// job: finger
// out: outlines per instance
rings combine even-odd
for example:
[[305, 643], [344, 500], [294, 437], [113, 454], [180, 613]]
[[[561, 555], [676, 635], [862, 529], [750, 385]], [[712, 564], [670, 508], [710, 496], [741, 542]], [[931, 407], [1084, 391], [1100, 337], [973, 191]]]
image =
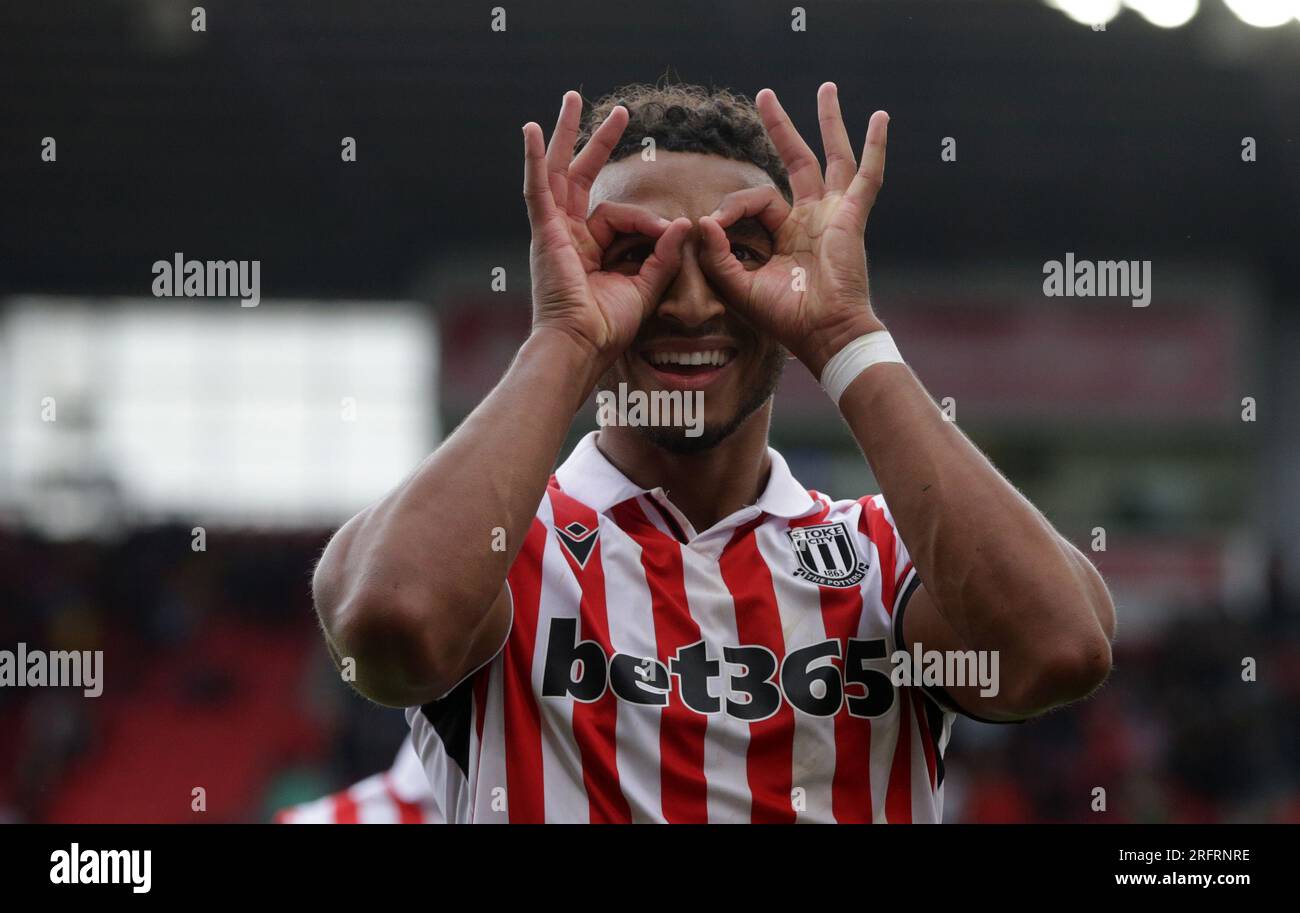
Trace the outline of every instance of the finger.
[[792, 208], [777, 188], [769, 185], [732, 192], [725, 196], [711, 215], [725, 229], [744, 218], [756, 218], [774, 239]]
[[533, 121], [523, 126], [525, 167], [523, 195], [527, 206], [530, 223], [535, 232], [557, 211], [549, 184], [542, 131], [541, 127]]
[[853, 204], [859, 211], [859, 220], [863, 226], [883, 184], [889, 116], [885, 111], [876, 111], [870, 119], [861, 163], [845, 195], [845, 200]]
[[669, 221], [642, 207], [632, 204], [604, 201], [595, 208], [587, 222], [588, 230], [594, 240], [603, 251], [620, 234], [640, 234], [652, 239], [658, 238], [670, 225]]
[[772, 90], [764, 89], [757, 94], [756, 103], [765, 127], [787, 169], [796, 205], [806, 200], [819, 199], [825, 190], [818, 161], [813, 152], [797, 131]]
[[582, 100], [578, 92], [571, 90], [564, 94], [560, 111], [546, 154], [548, 172], [553, 196], [558, 207], [564, 210], [567, 201], [569, 180], [567, 173], [572, 158], [580, 124]]
[[586, 218], [590, 190], [597, 175], [604, 166], [627, 126], [630, 116], [626, 108], [620, 105], [614, 107], [601, 125], [595, 131], [569, 168], [570, 194], [567, 206], [568, 213], [580, 218]]
[[707, 277], [727, 302], [743, 304], [748, 301], [753, 279], [751, 275], [732, 254], [730, 241], [718, 220], [710, 216], [699, 219], [701, 242], [699, 253], [699, 262]]
[[826, 162], [825, 183], [829, 189], [843, 191], [847, 189], [857, 169], [857, 164], [843, 119], [839, 102], [837, 88], [833, 82], [826, 82], [819, 88], [817, 98], [819, 123]]
[[647, 305], [651, 307], [659, 300], [680, 269], [684, 242], [691, 229], [690, 220], [684, 217], [671, 221], [659, 236], [653, 254], [643, 262], [635, 280]]

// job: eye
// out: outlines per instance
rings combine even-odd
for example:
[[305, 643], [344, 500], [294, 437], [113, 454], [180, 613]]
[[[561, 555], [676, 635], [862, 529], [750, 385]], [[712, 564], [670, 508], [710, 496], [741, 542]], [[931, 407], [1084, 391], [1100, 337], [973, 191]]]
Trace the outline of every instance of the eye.
[[602, 270], [635, 273], [639, 271], [643, 262], [653, 253], [654, 244], [645, 239], [638, 241], [630, 239], [623, 243], [617, 243], [608, 249], [602, 261]]
[[630, 245], [614, 257], [615, 262], [627, 262], [640, 263], [646, 260], [653, 252], [653, 245], [646, 243], [639, 243]]
[[762, 265], [768, 259], [761, 253], [748, 245], [736, 242], [733, 242], [731, 246], [731, 252], [741, 263]]

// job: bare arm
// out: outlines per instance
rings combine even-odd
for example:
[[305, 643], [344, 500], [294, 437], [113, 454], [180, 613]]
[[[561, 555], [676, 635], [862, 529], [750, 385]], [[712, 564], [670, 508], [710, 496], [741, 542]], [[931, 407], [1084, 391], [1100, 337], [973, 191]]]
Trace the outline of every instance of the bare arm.
[[960, 707], [981, 717], [997, 720], [1020, 719], [1087, 695], [1104, 679], [1110, 668], [1115, 612], [1098, 572], [994, 467], [952, 422], [947, 422], [912, 372], [903, 365], [883, 364], [867, 369], [848, 387], [839, 405], [872, 468], [924, 585], [911, 598], [905, 616], [904, 640], [928, 650], [998, 650], [999, 694], [982, 698], [975, 687], [946, 689]]
[[[504, 583], [537, 509], [572, 420], [607, 365], [629, 345], [645, 314], [676, 270], [688, 222], [668, 223], [634, 207], [600, 207], [589, 216], [587, 190], [627, 123], [627, 110], [617, 107], [575, 159], [573, 155], [581, 108], [580, 95], [567, 92], [549, 149], [544, 148], [541, 128], [532, 122], [524, 127], [525, 165], [524, 195], [530, 217], [533, 329], [503, 379], [473, 413], [405, 482], [344, 525], [329, 542], [312, 581], [315, 605], [332, 657], [354, 659], [358, 691], [383, 705], [414, 706], [440, 697], [501, 648], [510, 626], [510, 601]], [[655, 251], [636, 275], [600, 272], [602, 248], [616, 233], [635, 232], [657, 239]], [[496, 528], [504, 530], [505, 551], [492, 550]]]
[[[572, 419], [590, 389], [590, 360], [567, 336], [543, 330], [527, 340], [501, 382], [448, 439], [398, 488], [351, 520], [330, 540], [313, 580], [314, 602], [333, 652], [356, 660], [357, 688], [377, 702], [407, 707], [438, 697], [498, 649], [509, 627], [509, 603], [502, 586], [531, 522]], [[504, 528], [505, 551], [492, 550], [495, 527]]]
[[[912, 596], [905, 615], [905, 639], [928, 650], [998, 650], [1001, 691], [996, 697], [980, 697], [976, 688], [953, 689], [952, 696], [964, 710], [989, 719], [1019, 719], [1088, 694], [1102, 681], [1110, 669], [1115, 610], [1099, 574], [939, 411], [908, 367], [881, 363], [861, 373], [842, 395], [839, 406], [876, 476], [924, 585]], [[888, 116], [878, 111], [870, 119], [859, 165], [841, 115], [836, 86], [827, 82], [818, 92], [818, 111], [826, 163], [824, 171], [772, 92], [764, 90], [755, 98], [767, 130], [789, 172], [793, 201], [787, 204], [773, 188], [745, 190], [726, 197], [714, 215], [700, 220], [707, 247], [701, 262], [733, 303], [758, 325], [779, 338], [819, 379], [828, 360], [853, 338], [884, 329], [870, 306], [863, 232], [883, 179]], [[745, 270], [727, 250], [724, 227], [744, 215], [759, 218], [774, 237], [774, 256], [758, 270]], [[791, 283], [797, 267], [805, 283]]]

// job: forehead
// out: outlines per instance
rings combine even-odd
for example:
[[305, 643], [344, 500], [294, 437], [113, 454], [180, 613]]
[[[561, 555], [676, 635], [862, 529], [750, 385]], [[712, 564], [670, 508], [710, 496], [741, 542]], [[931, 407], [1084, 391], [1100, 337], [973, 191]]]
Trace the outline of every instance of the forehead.
[[665, 218], [671, 219], [683, 216], [694, 218], [709, 214], [726, 194], [746, 188], [775, 185], [767, 173], [756, 165], [704, 153], [659, 151], [653, 161], [644, 161], [638, 153], [606, 165], [597, 176], [590, 194], [590, 209], [605, 201], [631, 203], [643, 206]]

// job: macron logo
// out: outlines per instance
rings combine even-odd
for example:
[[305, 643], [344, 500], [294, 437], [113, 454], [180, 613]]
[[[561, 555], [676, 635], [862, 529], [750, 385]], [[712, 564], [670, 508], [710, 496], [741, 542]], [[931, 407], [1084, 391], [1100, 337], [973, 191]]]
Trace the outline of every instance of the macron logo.
[[50, 859], [53, 864], [50, 873], [50, 879], [52, 884], [131, 884], [134, 893], [149, 893], [151, 886], [151, 850], [80, 850], [78, 843], [72, 843], [69, 851], [59, 850], [52, 853]]

